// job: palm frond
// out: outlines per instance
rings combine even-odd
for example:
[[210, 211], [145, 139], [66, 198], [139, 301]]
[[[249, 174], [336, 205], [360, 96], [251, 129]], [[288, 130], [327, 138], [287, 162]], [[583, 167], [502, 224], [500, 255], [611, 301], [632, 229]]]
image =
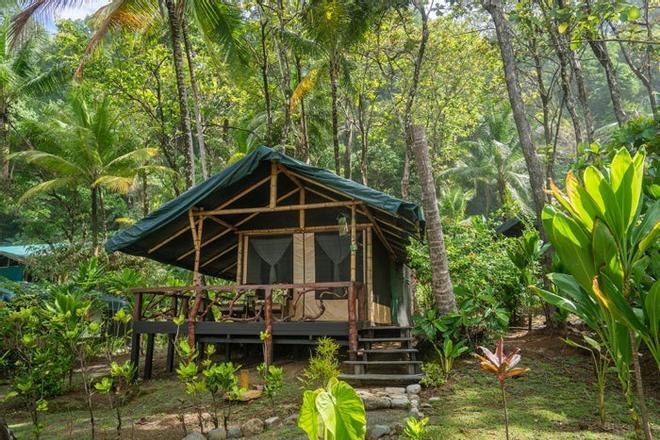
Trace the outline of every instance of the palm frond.
[[112, 2], [98, 9], [94, 15], [92, 22], [94, 26], [95, 30], [86, 47], [82, 55], [78, 66], [75, 72], [75, 77], [80, 78], [82, 76], [85, 63], [109, 32], [121, 29], [138, 30], [143, 30], [152, 24], [158, 13], [157, 7], [155, 7], [154, 2], [146, 0], [113, 0]]
[[48, 93], [56, 90], [66, 83], [68, 78], [68, 73], [65, 67], [61, 65], [52, 68], [28, 80], [20, 86], [20, 92], [28, 94], [39, 93]]
[[97, 187], [101, 186], [106, 188], [111, 191], [124, 194], [128, 192], [132, 185], [134, 181], [134, 176], [130, 177], [105, 175], [98, 178], [92, 183], [92, 187]]
[[297, 54], [300, 55], [318, 55], [326, 51], [324, 48], [313, 40], [305, 38], [300, 34], [286, 30], [281, 34], [283, 42]]
[[65, 177], [63, 178], [57, 178], [42, 182], [38, 184], [31, 188], [27, 191], [19, 198], [18, 202], [22, 204], [26, 201], [40, 194], [72, 186], [76, 184], [77, 180], [72, 177]]
[[317, 82], [318, 77], [320, 73], [320, 69], [316, 68], [309, 71], [307, 75], [300, 81], [294, 90], [291, 96], [289, 105], [292, 112], [296, 107], [301, 98], [311, 91], [315, 86]]
[[108, 169], [118, 165], [129, 163], [137, 164], [143, 162], [152, 158], [159, 154], [159, 149], [157, 148], [146, 147], [146, 148], [137, 149], [117, 157], [106, 164], [106, 168]]
[[247, 49], [239, 31], [241, 26], [241, 19], [240, 10], [233, 5], [227, 3], [221, 0], [188, 0], [186, 3], [192, 12], [195, 19], [206, 38], [210, 41], [218, 43], [224, 50], [224, 60], [231, 64], [243, 66], [247, 64]]
[[24, 161], [29, 164], [35, 164], [43, 169], [54, 173], [63, 174], [70, 176], [80, 175], [84, 172], [75, 164], [63, 157], [42, 151], [34, 150], [17, 152], [10, 155], [9, 158]]
[[79, 6], [85, 0], [33, 0], [19, 13], [12, 18], [8, 34], [11, 47], [16, 47], [21, 41], [30, 22], [33, 18], [42, 19], [48, 17], [52, 17], [54, 13], [65, 8], [75, 6]]

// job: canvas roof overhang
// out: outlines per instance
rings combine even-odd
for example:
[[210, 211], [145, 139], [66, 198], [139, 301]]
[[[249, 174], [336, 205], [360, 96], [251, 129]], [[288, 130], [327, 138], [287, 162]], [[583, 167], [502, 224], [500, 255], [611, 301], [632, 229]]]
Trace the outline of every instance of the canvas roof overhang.
[[[114, 236], [106, 245], [107, 252], [119, 251], [192, 270], [195, 263], [195, 249], [190, 226], [192, 209], [196, 223], [203, 217], [199, 271], [206, 275], [235, 280], [239, 231], [249, 234], [265, 229], [272, 233], [299, 228], [299, 205], [315, 206], [305, 210], [305, 229], [312, 232], [315, 228], [336, 225], [342, 213], [350, 220], [351, 204], [356, 204], [356, 224], [374, 224], [376, 233], [395, 259], [403, 260], [406, 256], [406, 247], [411, 237], [421, 238], [424, 233], [424, 218], [419, 207], [339, 176], [327, 170], [310, 166], [266, 147], [260, 147], [256, 151], [161, 207], [134, 225]], [[251, 208], [269, 208], [272, 166], [277, 168], [276, 190], [277, 208], [255, 213]], [[304, 188], [304, 203], [299, 195]]]

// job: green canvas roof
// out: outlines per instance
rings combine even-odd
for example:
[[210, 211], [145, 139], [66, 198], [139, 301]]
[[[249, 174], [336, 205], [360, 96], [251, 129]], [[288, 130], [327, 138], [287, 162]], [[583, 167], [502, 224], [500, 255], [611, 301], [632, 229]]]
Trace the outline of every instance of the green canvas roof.
[[[405, 247], [410, 237], [422, 237], [425, 225], [422, 211], [418, 205], [401, 200], [337, 175], [327, 170], [308, 165], [267, 147], [260, 147], [249, 155], [167, 203], [135, 224], [112, 237], [104, 246], [108, 252], [119, 251], [190, 269], [194, 267], [193, 243], [189, 228], [188, 209], [195, 208], [209, 210], [215, 209], [245, 189], [269, 177], [271, 162], [278, 163], [311, 190], [307, 194], [306, 203], [324, 202], [330, 199], [363, 202], [369, 209], [400, 258], [405, 258]], [[221, 223], [235, 224], [242, 220], [240, 230], [250, 230], [297, 226], [298, 212], [261, 213], [246, 221], [246, 215], [222, 215], [222, 222], [204, 222], [200, 272], [217, 277], [232, 278], [236, 270], [229, 265], [236, 261], [236, 250], [229, 252], [237, 243], [236, 234], [227, 232]], [[264, 182], [263, 186], [259, 186], [224, 208], [260, 207], [267, 206], [269, 196], [268, 183]], [[307, 226], [337, 224], [337, 217], [347, 210], [343, 207], [332, 210], [321, 209], [306, 211]], [[296, 189], [296, 183], [287, 175], [280, 173], [278, 180], [278, 197], [282, 205], [298, 203], [298, 197], [285, 196]], [[357, 222], [370, 222], [366, 217], [361, 216]]]
[[51, 247], [47, 244], [30, 244], [28, 245], [10, 245], [0, 246], [0, 254], [6, 257], [20, 262], [24, 262], [26, 258], [37, 254]]

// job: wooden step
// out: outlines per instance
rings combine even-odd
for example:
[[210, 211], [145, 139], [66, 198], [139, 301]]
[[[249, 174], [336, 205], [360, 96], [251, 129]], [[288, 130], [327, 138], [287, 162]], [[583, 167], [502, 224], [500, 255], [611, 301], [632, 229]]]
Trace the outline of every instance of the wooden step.
[[366, 337], [359, 337], [358, 341], [361, 342], [369, 342], [373, 343], [384, 342], [404, 342], [410, 341], [414, 340], [410, 337], [376, 337], [372, 338]]
[[381, 361], [377, 360], [375, 361], [343, 361], [344, 364], [351, 365], [369, 365], [373, 366], [384, 365], [382, 366], [389, 365], [407, 365], [414, 364], [418, 365], [423, 363], [420, 361], [405, 360], [387, 361]]
[[345, 381], [372, 381], [407, 382], [417, 382], [425, 376], [421, 373], [415, 374], [382, 374], [368, 373], [366, 374], [340, 374], [338, 378]]
[[390, 354], [413, 353], [417, 353], [418, 351], [417, 349], [397, 348], [390, 348], [386, 349], [361, 349], [357, 351], [358, 354], [362, 353], [373, 354]]
[[358, 330], [361, 332], [372, 330], [376, 331], [385, 330], [410, 330], [410, 327], [392, 326], [372, 326], [368, 327], [363, 327]]

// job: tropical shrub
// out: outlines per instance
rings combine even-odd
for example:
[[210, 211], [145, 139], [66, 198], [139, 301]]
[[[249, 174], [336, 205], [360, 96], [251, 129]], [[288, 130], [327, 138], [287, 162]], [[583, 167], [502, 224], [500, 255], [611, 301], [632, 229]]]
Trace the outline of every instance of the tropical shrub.
[[587, 166], [581, 181], [570, 171], [566, 178], [566, 196], [553, 184], [551, 192], [561, 208], [548, 205], [544, 208], [542, 220], [549, 239], [569, 274], [550, 274], [557, 289], [553, 292], [538, 290], [544, 299], [580, 317], [601, 339], [614, 363], [633, 417], [637, 424], [637, 417], [631, 385], [630, 365], [635, 373], [638, 403], [644, 431], [649, 439], [650, 432], [638, 357], [638, 344], [643, 341], [660, 367], [660, 283], [650, 274], [650, 254], [657, 254], [660, 231], [660, 200], [652, 199], [645, 203], [642, 195], [645, 153], [641, 150], [632, 158], [627, 149], [621, 148], [615, 155], [610, 166], [604, 173], [594, 166]]
[[[222, 363], [213, 363], [206, 360], [202, 373], [204, 380], [204, 386], [211, 396], [212, 402], [212, 417], [214, 425], [217, 429], [219, 425], [218, 411], [223, 410], [223, 426], [226, 430], [229, 416], [231, 403], [235, 396], [240, 396], [244, 390], [240, 390], [236, 374], [241, 367], [230, 362]], [[228, 397], [229, 405], [225, 406], [224, 401], [225, 397]]]
[[122, 422], [122, 409], [126, 404], [130, 396], [135, 390], [137, 386], [137, 372], [135, 367], [129, 360], [120, 365], [116, 362], [112, 362], [110, 370], [110, 377], [105, 377], [99, 382], [95, 383], [95, 389], [101, 393], [108, 395], [111, 408], [115, 409], [115, 414], [117, 421], [116, 429], [117, 433], [117, 438], [121, 438]]
[[529, 368], [518, 368], [514, 367], [520, 362], [521, 356], [517, 353], [521, 350], [517, 349], [508, 355], [504, 354], [504, 343], [502, 338], [497, 342], [495, 353], [484, 347], [478, 347], [483, 352], [484, 356], [476, 355], [480, 360], [480, 366], [482, 370], [493, 374], [497, 377], [501, 391], [506, 433], [506, 439], [509, 440], [509, 424], [505, 385], [506, 378], [519, 376], [524, 374], [529, 371]]
[[434, 362], [425, 362], [422, 364], [421, 369], [424, 375], [420, 381], [420, 384], [428, 388], [436, 388], [441, 386], [446, 383], [446, 376], [441, 366], [438, 362], [432, 361]]
[[284, 385], [283, 370], [281, 367], [277, 367], [273, 365], [267, 365], [263, 363], [258, 366], [257, 370], [264, 380], [264, 394], [270, 401], [272, 407], [274, 405], [273, 400], [274, 396], [280, 392]]
[[413, 417], [408, 417], [405, 422], [405, 426], [403, 431], [403, 435], [408, 439], [413, 440], [420, 440], [424, 438], [428, 432], [426, 427], [429, 422], [429, 418], [427, 417], [420, 419]]
[[363, 402], [352, 387], [344, 382], [332, 377], [325, 388], [319, 388], [314, 391], [306, 390], [303, 396], [303, 400], [298, 421], [298, 425], [307, 435], [310, 440], [317, 440], [321, 438], [325, 440], [356, 440], [365, 438], [366, 428], [366, 415]]
[[308, 388], [316, 388], [328, 383], [330, 379], [338, 377], [340, 373], [338, 356], [339, 352], [339, 345], [331, 338], [324, 337], [318, 339], [315, 354], [310, 357], [308, 367], [303, 371], [302, 375], [299, 379], [302, 383], [303, 387]]

